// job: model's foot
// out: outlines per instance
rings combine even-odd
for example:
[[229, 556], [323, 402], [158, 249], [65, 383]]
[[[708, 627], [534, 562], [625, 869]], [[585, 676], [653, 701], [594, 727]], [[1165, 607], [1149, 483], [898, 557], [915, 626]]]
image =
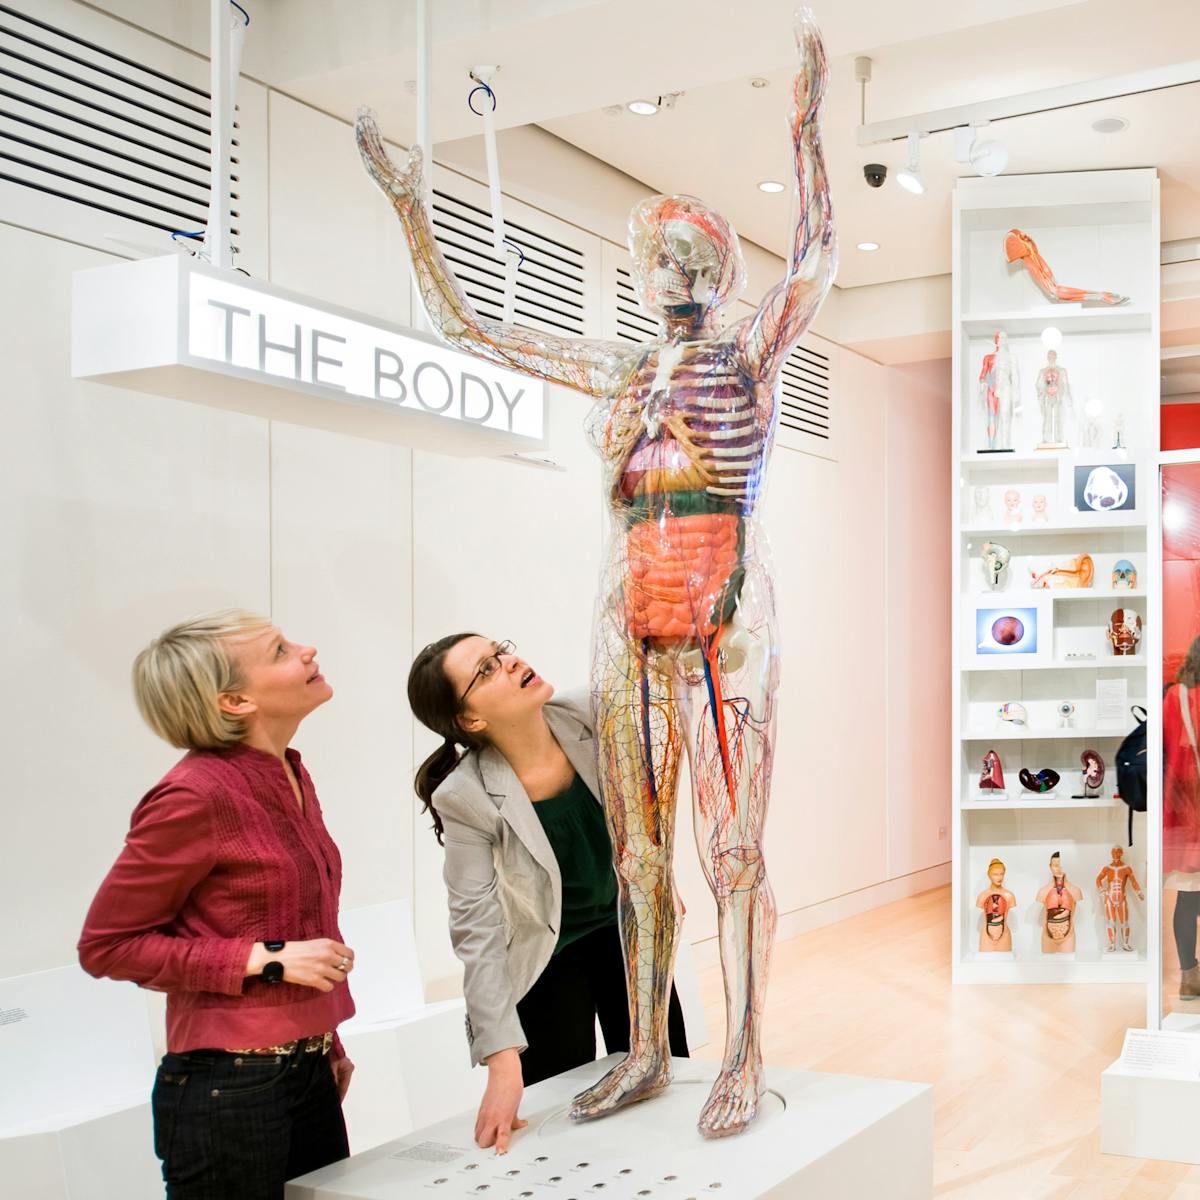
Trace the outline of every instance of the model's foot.
[[1133, 950], [1131, 935], [1125, 932], [1122, 936], [1122, 950], [1129, 952]]
[[1115, 943], [1111, 943], [1106, 946], [1105, 953], [1114, 953], [1116, 948]]
[[722, 1070], [714, 1084], [698, 1122], [698, 1130], [704, 1137], [711, 1138], [730, 1136], [741, 1132], [756, 1118], [760, 1096], [764, 1088], [761, 1067], [754, 1069], [745, 1066], [739, 1070]]
[[663, 1052], [655, 1050], [636, 1054], [631, 1053], [594, 1085], [576, 1096], [570, 1114], [571, 1120], [582, 1121], [604, 1116], [626, 1106], [659, 1094], [671, 1083], [672, 1073], [670, 1056]]

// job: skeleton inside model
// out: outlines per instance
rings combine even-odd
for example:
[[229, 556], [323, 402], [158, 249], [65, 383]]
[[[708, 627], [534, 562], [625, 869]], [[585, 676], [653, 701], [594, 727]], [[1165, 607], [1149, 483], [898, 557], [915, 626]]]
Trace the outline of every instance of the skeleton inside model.
[[706, 1137], [739, 1132], [755, 1117], [764, 1086], [760, 1031], [776, 908], [765, 873], [762, 838], [770, 784], [779, 664], [773, 594], [762, 532], [755, 520], [777, 419], [779, 373], [834, 281], [836, 245], [818, 128], [828, 68], [812, 16], [804, 13], [795, 28], [801, 64], [795, 80], [791, 129], [798, 201], [787, 277], [769, 291], [753, 315], [722, 330], [718, 315], [744, 287], [745, 272], [736, 235], [725, 219], [692, 197], [654, 196], [636, 205], [630, 220], [630, 247], [639, 299], [663, 324], [659, 337], [642, 345], [568, 338], [482, 318], [466, 300], [435, 241], [415, 150], [402, 171], [389, 162], [371, 116], [360, 114], [356, 129], [363, 161], [401, 220], [411, 251], [415, 277], [433, 329], [456, 348], [597, 397], [587, 428], [603, 460], [611, 533], [597, 614], [592, 677], [601, 785], [614, 846], [631, 1018], [631, 1047], [626, 1059], [576, 1099], [573, 1118], [596, 1117], [664, 1090], [672, 1077], [665, 1022], [681, 913], [672, 875], [676, 788], [686, 738], [691, 738], [691, 772], [703, 869], [716, 900], [728, 1019], [723, 1065], [698, 1122]]
[[1019, 410], [1019, 382], [1016, 360], [1009, 347], [1007, 335], [998, 331], [994, 336], [994, 350], [984, 355], [979, 376], [979, 394], [985, 411], [987, 445], [989, 451], [1012, 450], [1011, 429], [1014, 411]]
[[1065, 437], [1066, 419], [1072, 408], [1072, 398], [1067, 370], [1057, 365], [1057, 352], [1049, 349], [1045, 366], [1039, 371], [1036, 382], [1036, 392], [1042, 416], [1042, 438], [1038, 449], [1056, 449], [1067, 448]]

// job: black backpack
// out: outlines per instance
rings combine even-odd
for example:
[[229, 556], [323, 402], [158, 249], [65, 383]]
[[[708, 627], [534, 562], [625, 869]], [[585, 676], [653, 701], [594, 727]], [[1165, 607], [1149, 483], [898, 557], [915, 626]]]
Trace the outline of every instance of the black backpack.
[[1147, 806], [1147, 711], [1139, 705], [1130, 709], [1137, 722], [1135, 729], [1128, 734], [1119, 746], [1116, 756], [1116, 767], [1119, 795], [1128, 807], [1128, 842], [1132, 847], [1133, 812], [1146, 812]]

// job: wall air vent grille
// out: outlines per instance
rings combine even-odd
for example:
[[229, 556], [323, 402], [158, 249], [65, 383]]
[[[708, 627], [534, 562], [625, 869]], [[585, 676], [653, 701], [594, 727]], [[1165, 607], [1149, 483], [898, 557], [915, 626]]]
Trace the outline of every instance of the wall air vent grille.
[[[161, 231], [202, 231], [206, 224], [209, 193], [210, 111], [207, 91], [0, 2], [0, 180]], [[235, 126], [231, 217], [236, 242], [239, 218], [237, 130]]]
[[831, 357], [805, 340], [786, 359], [782, 370], [778, 430], [777, 437], [780, 444], [829, 458], [834, 458], [833, 444]]
[[[586, 265], [583, 251], [521, 223], [505, 220], [506, 238], [520, 247], [525, 257], [517, 275], [514, 322], [531, 329], [568, 335], [586, 335]], [[435, 188], [433, 192], [433, 222], [436, 239], [469, 299], [481, 315], [498, 321], [503, 318], [505, 275], [505, 263], [495, 255], [492, 240], [492, 217], [488, 210]]]
[[630, 271], [623, 267], [616, 267], [616, 311], [617, 337], [636, 343], [650, 341], [660, 334], [660, 328], [658, 323], [639, 303]]

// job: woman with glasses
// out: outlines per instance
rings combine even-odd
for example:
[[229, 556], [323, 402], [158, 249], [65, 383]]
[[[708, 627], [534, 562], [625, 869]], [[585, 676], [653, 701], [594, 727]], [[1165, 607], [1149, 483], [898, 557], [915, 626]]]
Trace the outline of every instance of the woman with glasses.
[[[629, 1013], [617, 916], [617, 885], [610, 840], [599, 795], [592, 725], [586, 695], [560, 697], [517, 653], [511, 641], [497, 643], [471, 632], [442, 638], [421, 650], [410, 670], [408, 696], [414, 716], [444, 741], [416, 772], [415, 789], [446, 852], [444, 874], [449, 896], [451, 939], [463, 965], [468, 1037], [473, 1063], [488, 1065], [488, 1081], [474, 1131], [478, 1145], [506, 1152], [511, 1131], [524, 1125], [518, 1114], [523, 1087], [596, 1059], [595, 1023], [599, 1019], [608, 1053], [629, 1050]], [[672, 1054], [687, 1056], [681, 1008], [672, 987], [669, 1015]]]

